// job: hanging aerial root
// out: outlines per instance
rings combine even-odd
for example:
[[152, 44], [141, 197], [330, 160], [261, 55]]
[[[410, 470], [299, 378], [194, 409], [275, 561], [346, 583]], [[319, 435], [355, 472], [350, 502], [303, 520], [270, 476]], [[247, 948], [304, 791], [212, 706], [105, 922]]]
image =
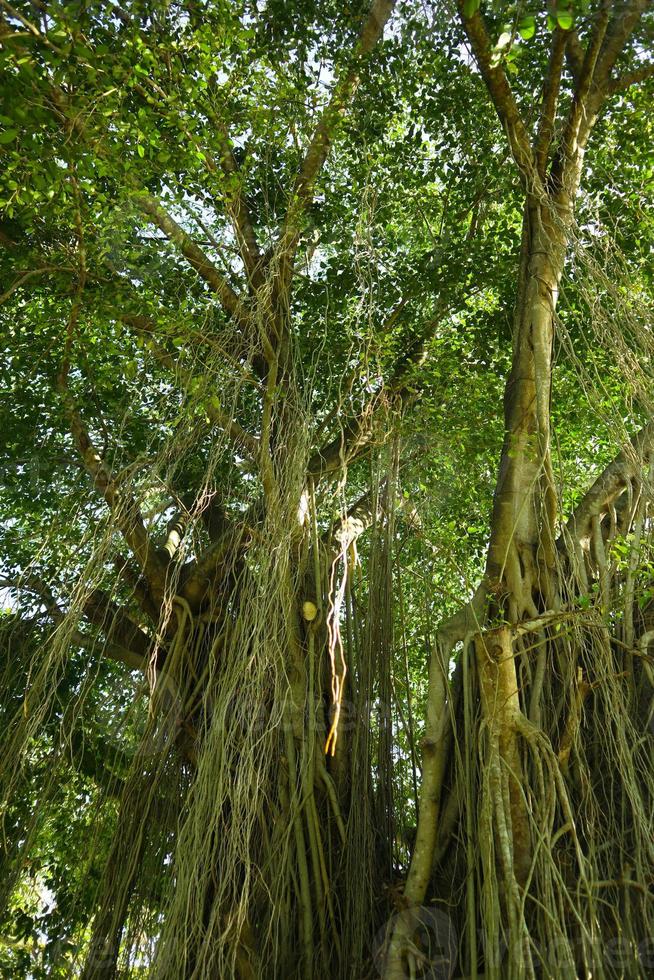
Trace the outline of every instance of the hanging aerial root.
[[[348, 579], [348, 564], [347, 543], [344, 537], [342, 551], [334, 560], [332, 564], [330, 578], [329, 606], [326, 620], [328, 639], [328, 651], [331, 668], [331, 682], [333, 717], [324, 748], [325, 754], [335, 756], [338, 736], [338, 730], [347, 671], [344, 649], [340, 628], [340, 620], [344, 603]], [[336, 584], [337, 568], [342, 559], [343, 573], [340, 583]]]
[[506, 625], [474, 638], [484, 718], [489, 727], [494, 767], [500, 765], [508, 771], [508, 787], [511, 834], [511, 866], [519, 884], [525, 885], [531, 864], [531, 838], [524, 798], [524, 777], [517, 730], [517, 718], [521, 712], [511, 630]]

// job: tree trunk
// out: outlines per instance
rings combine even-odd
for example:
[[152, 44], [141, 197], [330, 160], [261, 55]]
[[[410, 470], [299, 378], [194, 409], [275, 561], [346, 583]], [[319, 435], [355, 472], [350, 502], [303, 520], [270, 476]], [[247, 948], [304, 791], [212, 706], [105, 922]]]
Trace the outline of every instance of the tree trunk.
[[[615, 830], [616, 816], [628, 824], [642, 874], [652, 868], [648, 824], [640, 816], [649, 809], [653, 774], [651, 754], [639, 775], [624, 754], [629, 713], [638, 714], [632, 659], [626, 684], [605, 666], [616, 658], [608, 620], [610, 582], [608, 542], [619, 532], [617, 519], [602, 527], [603, 518], [626, 487], [629, 515], [622, 528], [633, 527], [631, 482], [606, 475], [591, 492], [593, 517], [580, 513], [579, 521], [592, 544], [584, 559], [577, 526], [557, 540], [557, 496], [551, 461], [552, 354], [559, 287], [573, 232], [574, 202], [579, 189], [586, 143], [607, 89], [607, 77], [644, 5], [636, 3], [609, 23], [608, 4], [599, 13], [577, 70], [574, 100], [547, 174], [566, 36], [554, 36], [548, 76], [544, 82], [540, 124], [533, 148], [502, 67], [497, 64], [478, 5], [459, 4], [461, 17], [485, 83], [504, 126], [526, 190], [513, 337], [513, 358], [504, 398], [505, 432], [496, 485], [485, 574], [473, 599], [440, 630], [432, 653], [417, 838], [403, 895], [407, 908], [390, 927], [384, 966], [385, 980], [402, 980], [416, 969], [421, 907], [430, 889], [447, 766], [457, 771], [468, 809], [476, 804], [477, 815], [466, 814], [465, 872], [458, 886], [466, 893], [465, 912], [456, 917], [464, 936], [461, 972], [492, 977], [605, 975], [605, 938], [618, 925], [597, 907], [597, 887], [620, 889], [623, 838]], [[464, 708], [463, 755], [448, 760], [448, 744], [459, 724], [447, 675], [450, 654], [460, 641]], [[590, 608], [593, 579], [598, 582], [603, 600], [600, 632], [591, 614], [572, 637], [558, 634], [561, 621], [572, 615], [579, 595]], [[639, 926], [630, 925], [627, 942], [634, 965], [640, 930], [648, 930], [652, 902], [641, 904]], [[609, 718], [620, 714], [620, 729], [611, 723], [613, 741], [606, 739], [595, 685], [601, 685]], [[609, 795], [590, 787], [599, 767], [614, 774]], [[579, 744], [582, 733], [593, 756], [594, 775]], [[617, 847], [613, 861], [600, 857], [598, 847]], [[628, 598], [625, 621], [632, 637], [632, 599]], [[575, 745], [576, 772], [571, 774], [569, 761]], [[634, 466], [640, 475], [646, 456]]]

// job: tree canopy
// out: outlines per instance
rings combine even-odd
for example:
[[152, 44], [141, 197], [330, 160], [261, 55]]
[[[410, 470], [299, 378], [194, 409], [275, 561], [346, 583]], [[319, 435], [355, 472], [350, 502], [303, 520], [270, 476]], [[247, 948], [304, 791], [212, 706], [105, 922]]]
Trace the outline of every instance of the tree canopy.
[[452, 977], [647, 976], [654, 933], [654, 634], [651, 455], [654, 446], [652, 8], [647, 0], [283, 2], [268, 0], [0, 2], [0, 316], [3, 359], [0, 554], [0, 971], [11, 977]]

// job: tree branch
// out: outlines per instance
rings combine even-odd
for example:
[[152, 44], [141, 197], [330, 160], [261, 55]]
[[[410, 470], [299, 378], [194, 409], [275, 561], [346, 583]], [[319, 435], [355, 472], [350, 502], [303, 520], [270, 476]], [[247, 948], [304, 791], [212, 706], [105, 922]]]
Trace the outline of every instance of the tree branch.
[[[239, 247], [239, 252], [252, 284], [256, 285], [260, 282], [263, 265], [263, 258], [258, 247], [251, 217], [243, 196], [240, 184], [237, 179], [239, 169], [232, 150], [227, 131], [210, 106], [205, 104], [206, 114], [218, 132], [220, 151], [220, 168], [227, 179], [234, 182], [227, 192], [223, 192], [226, 208], [232, 224]], [[151, 106], [161, 112], [161, 102], [169, 103], [171, 97], [153, 80], [146, 76], [143, 81], [148, 84], [156, 94], [156, 99], [152, 96], [139, 84], [133, 86]], [[208, 171], [215, 175], [219, 169], [205, 145], [200, 148]], [[178, 120], [186, 137], [193, 146], [198, 146], [197, 140], [185, 125], [182, 116], [178, 116]]]
[[364, 448], [368, 447], [372, 438], [372, 426], [369, 414], [365, 418], [361, 416], [343, 426], [339, 435], [316, 451], [310, 458], [307, 469], [308, 475], [317, 480], [339, 470], [359, 455]]
[[[148, 316], [124, 314], [117, 318], [136, 333], [147, 335], [150, 339], [151, 347], [158, 361], [189, 386], [193, 376], [191, 372], [181, 366], [178, 361], [157, 342], [154, 337], [157, 328], [154, 320]], [[230, 438], [232, 442], [252, 460], [256, 461], [259, 451], [259, 440], [248, 432], [216, 403], [209, 402], [202, 406], [211, 423], [223, 429]]]
[[616, 78], [609, 81], [607, 90], [609, 95], [617, 94], [625, 91], [633, 85], [638, 84], [654, 76], [654, 63], [650, 63], [640, 68], [630, 72], [626, 72]]
[[[135, 202], [152, 223], [159, 228], [170, 241], [177, 246], [191, 265], [219, 298], [226, 312], [244, 328], [248, 327], [248, 316], [241, 299], [207, 256], [193, 240], [167, 212], [153, 196], [138, 188], [132, 187], [132, 195]], [[88, 142], [88, 138], [80, 112], [70, 117], [68, 99], [61, 90], [54, 86], [51, 90], [51, 97], [56, 113], [67, 130], [73, 131]]]
[[21, 273], [7, 289], [7, 290], [0, 295], [0, 305], [7, 301], [15, 291], [21, 287], [23, 283], [35, 276], [39, 276], [52, 272], [56, 273], [63, 272], [72, 272], [73, 268], [67, 267], [45, 266], [44, 267], [36, 268]]
[[622, 450], [598, 477], [586, 493], [568, 520], [560, 541], [560, 546], [565, 546], [567, 537], [578, 542], [590, 535], [592, 519], [605, 513], [625, 489], [630, 481], [641, 476], [643, 466], [651, 461], [654, 450], [654, 421], [649, 423], [632, 438], [629, 446]]
[[372, 50], [382, 35], [384, 27], [393, 9], [395, 0], [373, 0], [372, 4], [355, 48], [352, 65], [336, 85], [327, 106], [323, 111], [307, 149], [297, 177], [276, 251], [283, 265], [282, 286], [287, 286], [292, 273], [294, 253], [299, 239], [302, 216], [312, 199], [315, 182], [323, 167], [342, 118], [359, 85], [361, 62]]
[[[569, 187], [575, 187], [578, 183], [578, 172], [583, 151], [609, 88], [609, 77], [615, 63], [643, 12], [650, 4], [652, 0], [629, 0], [624, 4], [612, 4], [610, 0], [603, 0], [596, 17], [594, 27], [587, 45], [581, 68], [577, 76], [573, 101], [566, 121], [559, 151], [552, 167], [552, 185], [567, 195]], [[616, 10], [611, 18], [611, 6]]]
[[113, 767], [128, 773], [131, 760], [127, 755], [115, 746], [109, 748], [106, 758], [104, 752], [106, 745], [101, 739], [90, 739], [87, 733], [77, 728], [71, 735], [66, 746], [72, 763], [78, 771], [92, 780], [110, 797], [120, 799], [124, 784], [124, 777], [114, 774]]
[[[336, 471], [356, 458], [370, 445], [374, 434], [375, 411], [373, 410], [345, 424], [338, 435], [313, 453], [308, 462], [308, 475], [316, 480]], [[394, 396], [403, 407], [414, 394], [414, 390], [407, 386], [408, 375], [412, 369], [423, 364], [427, 356], [427, 345], [435, 329], [451, 307], [443, 306], [403, 354], [396, 360], [386, 385], [386, 390], [389, 396]], [[404, 307], [403, 301], [398, 310]]]
[[77, 629], [71, 636], [71, 642], [92, 654], [99, 654], [112, 660], [123, 664], [131, 670], [145, 671], [148, 666], [148, 659], [133, 650], [118, 643], [99, 638], [94, 638], [86, 635]]
[[75, 443], [87, 471], [92, 478], [95, 486], [102, 494], [114, 517], [116, 524], [133, 554], [155, 597], [160, 600], [163, 595], [166, 576], [166, 567], [150, 541], [139, 508], [131, 495], [122, 492], [113, 474], [96, 449], [83, 423], [66, 383], [66, 378], [60, 375], [59, 384], [70, 429]]
[[599, 54], [604, 41], [609, 21], [609, 9], [611, 0], [603, 0], [596, 17], [579, 69], [576, 74], [572, 103], [564, 125], [562, 137], [550, 170], [550, 185], [564, 203], [566, 210], [570, 209], [570, 194], [579, 186], [581, 161], [584, 149], [601, 105], [602, 95], [596, 83], [596, 73]]
[[[106, 638], [91, 637], [79, 630], [74, 630], [70, 638], [72, 643], [92, 653], [99, 652], [113, 660], [123, 663], [131, 669], [145, 670], [148, 664], [149, 642], [146, 634], [124, 613], [107, 598], [106, 613], [113, 605], [112, 620], [107, 630], [107, 614], [101, 616], [93, 613], [92, 609], [84, 609], [89, 621], [103, 629], [106, 634]], [[45, 606], [47, 613], [55, 624], [63, 622], [65, 611], [59, 606], [46, 583], [33, 573], [29, 573], [19, 580], [0, 579], [0, 588], [11, 590], [17, 594], [25, 590], [37, 596]]]
[[27, 572], [17, 580], [7, 579], [0, 579], [0, 588], [11, 590], [19, 595], [21, 591], [26, 591], [38, 597], [46, 608], [48, 615], [55, 621], [62, 620], [64, 612], [56, 601], [50, 588], [40, 577], [32, 572]]
[[574, 28], [567, 32], [567, 41], [565, 49], [566, 62], [575, 84], [577, 84], [582, 70], [584, 59], [584, 50], [579, 39], [578, 32]]
[[83, 612], [88, 621], [102, 630], [109, 644], [114, 643], [130, 650], [133, 655], [142, 661], [146, 661], [150, 654], [152, 639], [103, 589], [96, 588], [91, 591], [83, 605]]
[[626, 0], [626, 2], [614, 4], [615, 12], [606, 31], [601, 50], [598, 57], [595, 74], [595, 84], [603, 94], [608, 94], [609, 90], [611, 73], [619, 56], [624, 49], [626, 43], [636, 27], [643, 13], [652, 7], [652, 0]]
[[170, 215], [164, 210], [156, 199], [148, 194], [138, 191], [133, 194], [133, 198], [139, 207], [148, 217], [181, 252], [198, 274], [218, 296], [225, 311], [244, 327], [247, 323], [247, 316], [241, 299], [203, 251]]
[[220, 143], [221, 165], [225, 176], [236, 182], [225, 195], [227, 209], [231, 219], [240, 250], [250, 281], [254, 287], [260, 284], [264, 265], [264, 260], [257, 243], [252, 219], [243, 194], [239, 174], [239, 168], [233, 152], [227, 131], [211, 112], [209, 117], [219, 131]]
[[198, 609], [209, 594], [215, 592], [214, 588], [218, 574], [222, 581], [226, 581], [230, 571], [234, 569], [241, 545], [248, 535], [244, 526], [235, 527], [230, 525], [220, 535], [204, 552], [197, 561], [184, 567], [179, 590], [179, 594], [188, 601], [192, 609]]
[[564, 56], [568, 39], [567, 33], [557, 26], [553, 33], [549, 63], [544, 83], [538, 131], [535, 143], [535, 155], [537, 171], [542, 181], [544, 181], [547, 161], [552, 141], [560, 88]]
[[460, 17], [483, 79], [499, 118], [506, 132], [513, 158], [528, 186], [532, 190], [536, 190], [540, 183], [538, 179], [528, 131], [522, 118], [504, 70], [500, 65], [492, 65], [492, 49], [483, 17], [478, 9], [469, 17], [465, 11], [465, 0], [457, 0]]

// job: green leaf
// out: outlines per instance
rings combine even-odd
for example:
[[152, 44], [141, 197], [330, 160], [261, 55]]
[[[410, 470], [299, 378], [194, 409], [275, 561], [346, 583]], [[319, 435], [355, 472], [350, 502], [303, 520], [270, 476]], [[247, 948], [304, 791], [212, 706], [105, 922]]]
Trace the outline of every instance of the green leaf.
[[524, 40], [528, 40], [532, 38], [536, 31], [536, 23], [535, 18], [532, 14], [522, 17], [518, 25], [518, 31]]
[[511, 42], [512, 38], [512, 34], [508, 31], [504, 31], [499, 37], [494, 50], [500, 51], [507, 47]]
[[145, 155], [145, 149], [143, 145], [139, 143], [138, 145], [137, 143], [137, 150], [138, 154], [142, 159]]
[[17, 137], [18, 133], [18, 129], [8, 129], [0, 132], [0, 144], [7, 144], [13, 141]]
[[557, 11], [556, 17], [559, 27], [563, 30], [569, 30], [573, 25], [574, 19], [573, 14], [569, 11]]
[[464, 0], [463, 9], [464, 16], [468, 18], [473, 16], [477, 11], [480, 5], [480, 0]]

